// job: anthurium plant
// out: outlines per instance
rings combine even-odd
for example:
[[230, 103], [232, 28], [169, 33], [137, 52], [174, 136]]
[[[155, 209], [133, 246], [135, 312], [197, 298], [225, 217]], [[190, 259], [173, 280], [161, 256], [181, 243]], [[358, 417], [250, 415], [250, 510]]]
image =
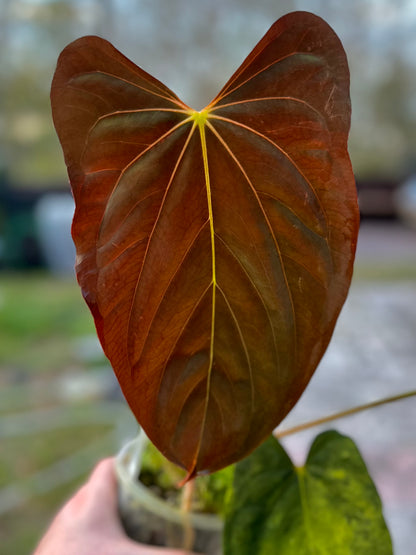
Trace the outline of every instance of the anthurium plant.
[[59, 57], [51, 92], [54, 123], [63, 149], [76, 206], [72, 230], [77, 252], [76, 271], [82, 293], [93, 315], [100, 340], [131, 409], [147, 435], [164, 456], [186, 470], [185, 482], [237, 462], [226, 512], [224, 551], [230, 554], [391, 553], [391, 544], [376, 491], [353, 441], [331, 431], [317, 437], [304, 468], [295, 468], [278, 441], [269, 437], [301, 396], [327, 347], [350, 286], [359, 222], [355, 182], [347, 149], [350, 120], [349, 74], [346, 56], [338, 36], [319, 16], [297, 11], [277, 20], [218, 94], [202, 111], [190, 109], [166, 86], [127, 59], [107, 41], [94, 35], [81, 38], [67, 46]]

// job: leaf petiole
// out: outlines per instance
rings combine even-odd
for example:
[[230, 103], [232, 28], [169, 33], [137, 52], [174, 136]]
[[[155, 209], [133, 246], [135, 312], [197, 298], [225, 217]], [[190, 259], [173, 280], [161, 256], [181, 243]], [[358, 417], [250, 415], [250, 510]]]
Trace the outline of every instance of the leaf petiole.
[[416, 395], [416, 390], [412, 390], [401, 394], [380, 399], [372, 402], [361, 405], [342, 411], [314, 420], [300, 424], [296, 426], [281, 430], [277, 430], [272, 434], [278, 439], [321, 425], [342, 418], [373, 408], [390, 403], [408, 398]]

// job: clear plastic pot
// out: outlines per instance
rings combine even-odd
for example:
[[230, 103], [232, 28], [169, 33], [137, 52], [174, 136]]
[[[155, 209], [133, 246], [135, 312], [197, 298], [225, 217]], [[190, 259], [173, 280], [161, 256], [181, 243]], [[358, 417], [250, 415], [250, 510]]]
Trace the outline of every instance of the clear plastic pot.
[[207, 555], [222, 555], [222, 535], [223, 523], [221, 519], [215, 515], [190, 512], [186, 513], [162, 500], [138, 480], [141, 466], [142, 454], [148, 440], [142, 430], [138, 437], [124, 446], [116, 458], [116, 469], [119, 485], [119, 509], [122, 522], [128, 535], [134, 540], [151, 545], [156, 545], [184, 549]]

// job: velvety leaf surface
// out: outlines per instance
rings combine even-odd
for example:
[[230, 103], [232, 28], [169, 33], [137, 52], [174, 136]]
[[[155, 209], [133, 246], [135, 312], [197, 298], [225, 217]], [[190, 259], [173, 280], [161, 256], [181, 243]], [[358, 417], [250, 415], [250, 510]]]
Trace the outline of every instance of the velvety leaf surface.
[[327, 24], [314, 15], [298, 11], [277, 21], [210, 105], [198, 113], [185, 106], [169, 89], [129, 61], [107, 41], [90, 35], [68, 45], [59, 58], [51, 93], [54, 122], [63, 148], [76, 204], [72, 231], [77, 250], [77, 276], [85, 298], [95, 318], [98, 335], [133, 412], [153, 442], [170, 459], [187, 468], [190, 474], [219, 469], [239, 459], [255, 448], [287, 414], [302, 393], [327, 346], [350, 283], [358, 226], [358, 215], [355, 185], [347, 150], [350, 115], [348, 66], [341, 43]]
[[311, 448], [304, 467], [295, 467], [283, 448], [275, 438], [271, 437], [250, 456], [236, 465], [233, 492], [226, 518], [224, 544], [224, 555], [319, 555], [392, 555], [392, 546], [390, 536], [383, 517], [381, 503], [375, 487], [357, 448], [352, 440], [334, 431], [328, 431], [317, 436]]

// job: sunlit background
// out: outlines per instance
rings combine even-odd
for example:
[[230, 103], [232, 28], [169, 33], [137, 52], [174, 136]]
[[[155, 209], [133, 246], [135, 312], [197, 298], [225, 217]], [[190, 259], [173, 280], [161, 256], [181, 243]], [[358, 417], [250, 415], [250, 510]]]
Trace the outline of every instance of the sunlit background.
[[[353, 115], [349, 148], [358, 185], [362, 221], [353, 286], [329, 350], [304, 396], [284, 425], [288, 425], [416, 387], [416, 21], [416, 0], [282, 0], [2, 0], [0, 4], [0, 371], [0, 552], [5, 555], [29, 554], [52, 515], [98, 458], [115, 452], [126, 439], [135, 433], [135, 426], [95, 338], [94, 326], [76, 285], [73, 270], [74, 252], [69, 233], [72, 205], [63, 158], [50, 116], [49, 89], [58, 53], [74, 38], [93, 33], [108, 39], [129, 58], [163, 82], [192, 107], [200, 109], [210, 101], [274, 21], [289, 11], [310, 10], [327, 20], [342, 40], [350, 62]], [[416, 399], [402, 402], [331, 425], [355, 437], [379, 487], [398, 555], [413, 555], [416, 520]], [[294, 457], [302, 459], [313, 434], [300, 434], [285, 442]]]

